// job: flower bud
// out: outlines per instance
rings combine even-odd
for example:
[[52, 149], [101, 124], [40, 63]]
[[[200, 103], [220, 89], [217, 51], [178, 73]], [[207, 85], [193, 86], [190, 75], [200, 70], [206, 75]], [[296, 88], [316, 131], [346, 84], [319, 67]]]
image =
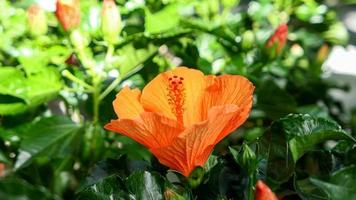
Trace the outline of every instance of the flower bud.
[[65, 31], [78, 27], [80, 24], [80, 0], [57, 0], [56, 5], [56, 11], [55, 13], [57, 18], [61, 24]]
[[121, 25], [122, 27], [121, 21], [121, 17], [118, 9], [114, 1], [112, 0], [104, 0], [103, 4], [102, 13], [102, 22], [101, 27], [104, 38], [107, 42], [112, 43], [112, 44], [117, 42], [118, 37], [121, 31]]
[[255, 37], [253, 31], [249, 30], [248, 30], [243, 33], [242, 38], [241, 45], [242, 49], [246, 50], [251, 49], [255, 41]]
[[271, 58], [274, 58], [278, 56], [282, 51], [284, 46], [285, 46], [287, 39], [288, 32], [288, 28], [287, 24], [283, 24], [279, 26], [271, 37], [270, 37], [265, 46], [266, 51], [267, 51]]
[[329, 30], [328, 30], [322, 34], [326, 41], [327, 41], [335, 45], [345, 45], [348, 43], [349, 37], [347, 30], [344, 25], [340, 22], [337, 22], [329, 27]]
[[323, 44], [319, 49], [317, 53], [316, 60], [316, 62], [318, 65], [322, 65], [328, 56], [330, 51], [330, 49], [328, 45], [329, 44]]
[[32, 4], [28, 9], [28, 21], [29, 29], [30, 33], [34, 36], [38, 36], [46, 34], [48, 29], [46, 15], [44, 11], [39, 5], [35, 4]]
[[80, 30], [74, 30], [70, 35], [70, 39], [73, 45], [76, 49], [81, 50], [88, 46], [90, 41], [89, 40], [87, 36], [83, 34]]
[[0, 163], [0, 177], [4, 177], [5, 175], [5, 169], [6, 167], [4, 163]]
[[168, 200], [185, 200], [185, 198], [177, 193], [171, 189], [167, 189], [165, 192], [165, 199]]
[[278, 200], [277, 196], [272, 192], [272, 191], [263, 181], [259, 180], [260, 181], [257, 181], [255, 193], [255, 200]]

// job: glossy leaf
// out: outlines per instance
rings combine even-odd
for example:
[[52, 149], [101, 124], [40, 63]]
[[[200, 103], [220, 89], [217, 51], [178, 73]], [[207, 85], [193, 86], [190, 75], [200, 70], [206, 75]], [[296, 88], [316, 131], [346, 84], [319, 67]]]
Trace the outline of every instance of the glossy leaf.
[[111, 200], [113, 199], [118, 200], [131, 199], [129, 193], [126, 192], [125, 189], [123, 182], [118, 176], [114, 175], [112, 175], [100, 181], [95, 184], [88, 187], [79, 193], [77, 199], [80, 200]]
[[0, 95], [6, 95], [10, 97], [16, 97], [9, 101], [11, 102], [6, 102], [2, 96], [2, 101], [0, 101], [0, 114], [5, 115], [12, 115], [20, 113], [37, 106], [49, 100], [54, 98], [58, 93], [62, 86], [58, 73], [55, 69], [46, 67], [41, 69], [38, 73], [25, 77], [23, 73], [19, 70], [15, 68], [11, 67], [2, 67], [0, 70], [0, 79], [1, 83], [0, 88]]
[[46, 200], [50, 200], [57, 199], [49, 193], [46, 189], [42, 187], [38, 187], [31, 185], [23, 180], [7, 178], [8, 179], [1, 179], [0, 182], [0, 198], [6, 200], [4, 199], [19, 200], [30, 200], [37, 199]]
[[134, 197], [134, 199], [139, 200], [157, 200], [164, 199], [164, 180], [159, 174], [153, 173], [146, 171], [138, 171], [140, 172], [135, 172], [126, 179], [125, 184], [128, 189], [128, 190]]
[[291, 114], [273, 123], [269, 131], [264, 136], [262, 140], [262, 149], [268, 149], [268, 159], [267, 172], [270, 177], [276, 181], [281, 182], [287, 181], [293, 173], [295, 165], [299, 158], [304, 155], [305, 152], [312, 150], [315, 146], [328, 140], [348, 140], [354, 142], [356, 140], [342, 130], [340, 126], [334, 122], [321, 118], [314, 118], [309, 115], [295, 114]]
[[70, 141], [74, 138], [79, 131], [80, 127], [72, 122], [68, 119], [63, 117], [54, 117], [50, 118], [46, 118], [42, 119], [31, 126], [25, 134], [21, 135], [22, 139], [19, 151], [19, 154], [15, 163], [15, 169], [21, 168], [30, 163], [34, 159], [39, 156], [59, 156], [64, 153], [65, 154], [70, 154], [67, 148], [75, 148], [75, 144], [73, 147]]

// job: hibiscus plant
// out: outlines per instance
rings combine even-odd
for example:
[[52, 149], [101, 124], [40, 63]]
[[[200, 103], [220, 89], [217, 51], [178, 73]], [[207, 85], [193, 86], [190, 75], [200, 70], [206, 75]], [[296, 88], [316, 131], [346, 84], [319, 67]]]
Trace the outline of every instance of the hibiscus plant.
[[347, 91], [348, 85], [340, 85], [323, 78], [323, 65], [334, 45], [347, 45], [348, 32], [338, 18], [335, 6], [328, 1], [303, 0], [291, 1], [247, 0], [145, 0], [56, 0], [52, 1], [18, 0], [1, 0], [0, 5], [0, 199], [75, 199], [86, 200], [129, 199], [174, 200], [217, 199], [275, 200], [280, 199], [341, 200], [356, 199], [356, 157], [355, 118], [330, 94], [331, 90]]

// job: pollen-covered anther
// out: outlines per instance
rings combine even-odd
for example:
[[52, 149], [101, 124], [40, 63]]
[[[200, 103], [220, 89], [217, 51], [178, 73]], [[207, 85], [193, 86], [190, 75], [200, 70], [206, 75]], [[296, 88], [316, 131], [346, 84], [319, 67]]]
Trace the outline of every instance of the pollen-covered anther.
[[168, 78], [168, 86], [167, 88], [168, 92], [167, 97], [168, 95], [168, 102], [171, 107], [172, 111], [172, 113], [176, 116], [177, 120], [183, 124], [184, 101], [185, 97], [184, 92], [184, 82], [183, 84], [184, 79], [183, 77], [179, 77], [176, 75], [173, 76]]

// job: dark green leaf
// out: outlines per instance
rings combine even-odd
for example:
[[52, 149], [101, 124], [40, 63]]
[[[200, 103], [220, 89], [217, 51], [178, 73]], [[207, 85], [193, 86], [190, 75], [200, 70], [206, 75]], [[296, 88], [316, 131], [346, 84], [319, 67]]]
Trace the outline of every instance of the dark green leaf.
[[49, 193], [45, 188], [40, 187], [36, 187], [22, 180], [18, 179], [13, 179], [8, 178], [0, 180], [0, 199], [7, 200], [30, 200], [37, 199], [46, 200], [50, 200], [57, 199]]
[[125, 184], [128, 189], [133, 196], [136, 197], [133, 199], [142, 200], [157, 200], [164, 199], [164, 188], [165, 182], [164, 180], [159, 174], [153, 173], [146, 171], [138, 171], [140, 172], [135, 172], [126, 179]]
[[127, 191], [125, 191], [125, 187], [122, 180], [117, 176], [115, 174], [104, 179], [99, 182], [86, 188], [79, 193], [77, 199], [80, 200], [123, 200], [132, 199]]
[[35, 158], [38, 156], [44, 155], [48, 156], [55, 155], [59, 155], [62, 153], [71, 153], [65, 148], [69, 147], [63, 144], [70, 145], [70, 141], [74, 138], [79, 131], [80, 127], [67, 118], [61, 117], [53, 117], [51, 118], [46, 118], [42, 119], [34, 124], [30, 127], [27, 133], [21, 135], [22, 139], [19, 151], [15, 165], [15, 169], [18, 169], [28, 164]]
[[344, 131], [343, 131], [339, 125], [334, 122], [321, 118], [314, 118], [309, 115], [295, 114], [291, 114], [273, 123], [269, 131], [264, 136], [262, 139], [262, 148], [267, 152], [268, 156], [267, 172], [270, 177], [276, 181], [281, 182], [288, 180], [294, 171], [294, 167], [299, 158], [304, 155], [305, 152], [312, 150], [315, 146], [328, 140], [348, 140], [354, 142], [356, 141]]
[[258, 97], [257, 102], [257, 106], [266, 113], [266, 116], [271, 119], [276, 119], [286, 115], [287, 114], [295, 112], [297, 107], [297, 104], [294, 98], [288, 93], [284, 90], [277, 86], [275, 82], [271, 80], [264, 82], [260, 88], [258, 88], [257, 93]]
[[322, 189], [327, 195], [328, 199], [337, 200], [356, 199], [356, 187], [355, 183], [356, 175], [356, 166], [349, 166], [338, 171], [331, 175], [329, 179], [325, 180], [322, 180], [314, 178], [310, 178], [310, 182], [315, 185]]

